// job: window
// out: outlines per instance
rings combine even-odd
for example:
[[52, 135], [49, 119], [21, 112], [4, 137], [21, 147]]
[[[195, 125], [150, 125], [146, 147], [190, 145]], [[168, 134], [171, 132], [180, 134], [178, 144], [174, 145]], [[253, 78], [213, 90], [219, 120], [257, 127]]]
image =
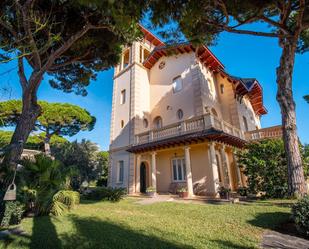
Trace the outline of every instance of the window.
[[183, 87], [182, 80], [181, 76], [179, 76], [173, 79], [173, 89], [174, 93], [181, 91]]
[[143, 127], [146, 128], [148, 127], [148, 121], [145, 117], [143, 120]]
[[130, 61], [130, 49], [128, 49], [123, 53], [122, 60], [122, 65], [121, 69], [124, 69], [129, 65]]
[[150, 51], [145, 48], [142, 46], [140, 46], [140, 63], [143, 63], [147, 58], [150, 54]]
[[124, 104], [126, 101], [126, 90], [125, 89], [121, 91], [120, 102], [120, 104]]
[[185, 181], [186, 179], [186, 169], [185, 162], [184, 158], [176, 158], [172, 159], [172, 166], [173, 180], [174, 182]]
[[224, 84], [221, 84], [220, 87], [221, 94], [224, 94]]
[[117, 182], [121, 183], [123, 182], [124, 174], [124, 160], [123, 162], [122, 160], [118, 162], [118, 167], [117, 178]]
[[208, 85], [209, 83], [209, 88], [212, 93], [214, 93], [214, 86], [212, 81], [209, 77], [207, 80]]
[[183, 115], [184, 115], [182, 110], [180, 108], [177, 112], [177, 117], [180, 121], [183, 117]]
[[245, 130], [246, 131], [250, 130], [248, 129], [248, 125], [246, 117], [243, 116], [243, 122]]
[[162, 128], [162, 123], [163, 125], [162, 118], [159, 116], [155, 118], [153, 123], [155, 128], [157, 129]]
[[124, 120], [121, 120], [121, 128], [125, 127], [124, 126]]

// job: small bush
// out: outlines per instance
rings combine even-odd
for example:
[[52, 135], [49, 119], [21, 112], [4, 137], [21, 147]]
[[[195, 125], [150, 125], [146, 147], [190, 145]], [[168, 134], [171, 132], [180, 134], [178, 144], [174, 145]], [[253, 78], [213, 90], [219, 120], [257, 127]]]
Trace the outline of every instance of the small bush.
[[124, 196], [126, 193], [125, 189], [121, 188], [102, 187], [98, 187], [93, 189], [89, 193], [85, 195], [86, 199], [93, 200], [106, 200], [114, 202], [120, 201]]
[[98, 187], [106, 187], [107, 185], [107, 179], [105, 178], [101, 178], [97, 180], [96, 185]]
[[292, 210], [292, 216], [295, 223], [298, 231], [303, 234], [307, 236], [309, 236], [309, 197], [308, 195], [306, 196], [293, 205]]
[[248, 194], [248, 188], [246, 187], [240, 187], [237, 189], [237, 193], [241, 196], [247, 196]]
[[5, 208], [3, 216], [1, 223], [1, 227], [7, 227], [11, 225], [16, 225], [20, 223], [24, 212], [24, 205], [17, 201], [6, 201], [5, 204]]

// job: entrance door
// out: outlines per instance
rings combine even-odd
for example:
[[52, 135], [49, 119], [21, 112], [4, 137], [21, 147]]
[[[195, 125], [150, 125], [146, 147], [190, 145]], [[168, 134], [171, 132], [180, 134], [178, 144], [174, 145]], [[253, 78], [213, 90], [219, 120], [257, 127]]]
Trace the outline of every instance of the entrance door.
[[145, 193], [146, 191], [146, 167], [145, 163], [142, 162], [140, 168], [140, 191], [141, 193]]

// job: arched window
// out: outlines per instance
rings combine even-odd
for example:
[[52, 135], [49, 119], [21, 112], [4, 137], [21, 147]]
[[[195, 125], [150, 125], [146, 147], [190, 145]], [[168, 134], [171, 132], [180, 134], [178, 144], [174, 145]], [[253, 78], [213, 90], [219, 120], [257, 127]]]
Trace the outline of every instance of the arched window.
[[157, 129], [162, 128], [163, 122], [162, 123], [162, 118], [159, 116], [158, 116], [154, 119], [153, 123], [154, 127], [155, 128]]
[[215, 109], [214, 107], [213, 109], [212, 107], [211, 112], [214, 116], [218, 117], [218, 114], [216, 110]]
[[143, 127], [146, 128], [148, 127], [148, 121], [145, 117], [143, 120]]
[[180, 121], [182, 119], [184, 115], [182, 109], [178, 109], [177, 113], [177, 117]]
[[121, 120], [121, 128], [125, 127], [124, 126], [124, 120]]

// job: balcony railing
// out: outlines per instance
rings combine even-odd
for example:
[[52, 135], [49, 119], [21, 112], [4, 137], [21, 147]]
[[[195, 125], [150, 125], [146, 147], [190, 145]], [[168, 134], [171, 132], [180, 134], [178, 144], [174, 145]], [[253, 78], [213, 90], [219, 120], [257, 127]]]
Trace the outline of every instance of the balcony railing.
[[206, 114], [196, 117], [176, 123], [157, 129], [152, 130], [139, 134], [135, 136], [135, 145], [143, 144], [164, 139], [178, 136], [192, 133], [213, 128], [218, 130], [223, 131], [228, 134], [238, 137], [242, 139], [246, 139], [244, 133], [239, 129], [230, 124], [225, 121], [221, 120], [213, 115], [211, 114]]
[[280, 126], [275, 126], [261, 129], [257, 130], [250, 131], [245, 133], [246, 140], [252, 141], [253, 140], [258, 140], [270, 138], [278, 138], [282, 137], [283, 133], [282, 130], [282, 126], [278, 125]]

